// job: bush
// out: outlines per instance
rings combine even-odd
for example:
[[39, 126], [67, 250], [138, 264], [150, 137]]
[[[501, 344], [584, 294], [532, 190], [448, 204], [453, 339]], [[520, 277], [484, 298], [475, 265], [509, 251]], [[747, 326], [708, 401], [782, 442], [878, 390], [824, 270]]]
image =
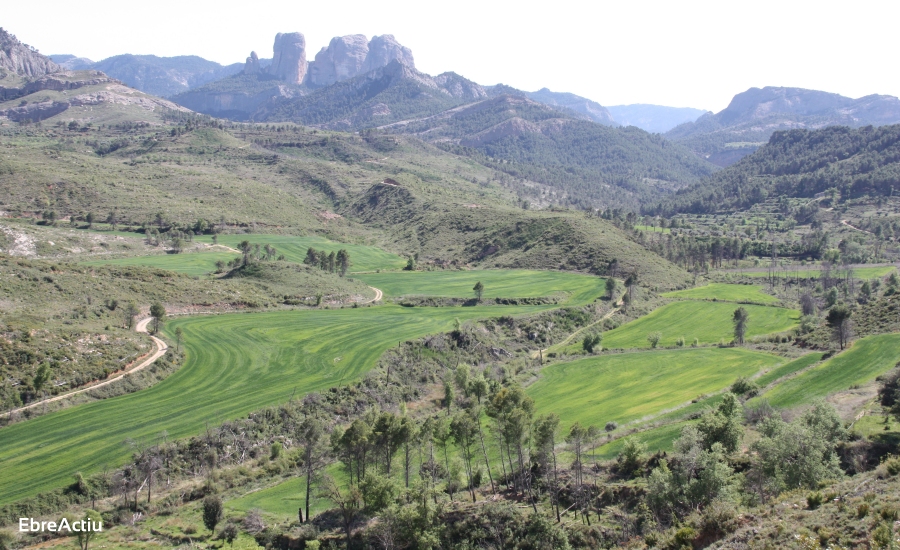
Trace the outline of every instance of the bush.
[[661, 332], [652, 332], [647, 335], [647, 339], [650, 344], [652, 348], [657, 348], [658, 344], [662, 337]]
[[732, 385], [730, 389], [731, 393], [749, 398], [757, 395], [759, 391], [759, 388], [757, 384], [746, 377], [739, 377]]
[[679, 347], [684, 347], [685, 343], [685, 341], [684, 337], [679, 337], [676, 341], [676, 346]]
[[900, 457], [896, 456], [892, 456], [883, 462], [885, 470], [889, 476], [895, 476], [900, 474]]
[[818, 508], [825, 500], [823, 495], [819, 492], [814, 492], [809, 494], [808, 495], [806, 500], [809, 509], [813, 510]]

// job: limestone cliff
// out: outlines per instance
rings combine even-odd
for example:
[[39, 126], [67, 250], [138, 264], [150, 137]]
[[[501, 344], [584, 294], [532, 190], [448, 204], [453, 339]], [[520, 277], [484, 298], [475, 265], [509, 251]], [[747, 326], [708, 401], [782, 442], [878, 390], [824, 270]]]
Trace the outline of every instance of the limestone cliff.
[[304, 34], [297, 32], [292, 33], [277, 33], [273, 47], [273, 60], [267, 73], [289, 84], [302, 84], [307, 74], [306, 44]]
[[35, 49], [18, 41], [15, 36], [0, 28], [0, 69], [11, 72], [19, 76], [36, 77], [51, 73], [59, 72], [62, 68], [49, 58], [41, 54]]

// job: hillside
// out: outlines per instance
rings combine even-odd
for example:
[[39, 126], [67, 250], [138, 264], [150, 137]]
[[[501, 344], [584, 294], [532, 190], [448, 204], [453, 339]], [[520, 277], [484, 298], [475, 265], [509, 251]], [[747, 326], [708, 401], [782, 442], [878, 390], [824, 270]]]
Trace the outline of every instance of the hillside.
[[891, 96], [873, 95], [853, 99], [836, 94], [798, 88], [767, 87], [750, 89], [735, 96], [727, 108], [718, 113], [705, 115], [693, 122], [684, 123], [666, 133], [667, 138], [680, 142], [711, 162], [723, 166], [732, 164], [765, 143], [774, 132], [793, 129], [818, 129], [834, 125], [857, 127], [900, 123], [900, 99]]
[[384, 126], [382, 130], [393, 133], [411, 134], [428, 140], [449, 151], [465, 155], [511, 176], [541, 183], [546, 188], [526, 190], [522, 197], [538, 204], [574, 205], [585, 208], [608, 205], [635, 209], [651, 197], [669, 193], [712, 173], [715, 167], [697, 158], [684, 148], [635, 128], [614, 128], [572, 117], [555, 109], [520, 96], [502, 95], [435, 115]]
[[49, 73], [57, 72], [62, 69], [49, 58], [41, 54], [34, 48], [22, 43], [14, 36], [0, 27], [0, 82], [5, 77], [7, 72], [23, 77], [39, 77]]
[[524, 94], [529, 98], [535, 101], [551, 106], [571, 111], [576, 114], [581, 115], [594, 122], [610, 126], [616, 126], [622, 124], [615, 120], [610, 111], [598, 103], [571, 93], [552, 92], [547, 87], [535, 92], [525, 92]]
[[832, 127], [819, 130], [796, 130], [775, 132], [766, 144], [753, 154], [702, 182], [680, 192], [674, 198], [645, 209], [650, 212], [663, 213], [687, 212], [698, 213], [726, 212], [747, 209], [772, 197], [784, 196], [811, 199], [821, 194], [830, 200], [833, 189], [840, 200], [864, 197], [893, 197], [900, 173], [900, 125], [856, 128]]
[[170, 97], [191, 89], [196, 88], [208, 82], [226, 77], [237, 73], [243, 69], [244, 63], [235, 63], [226, 66], [195, 56], [160, 57], [153, 55], [136, 55], [127, 54], [110, 57], [93, 64], [88, 68], [100, 71], [123, 82], [127, 85], [149, 94], [164, 97]]

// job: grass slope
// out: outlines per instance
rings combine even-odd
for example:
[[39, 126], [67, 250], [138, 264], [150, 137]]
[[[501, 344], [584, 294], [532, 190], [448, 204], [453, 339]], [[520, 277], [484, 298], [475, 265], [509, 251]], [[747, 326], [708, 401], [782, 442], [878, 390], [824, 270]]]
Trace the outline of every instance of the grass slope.
[[[697, 338], [701, 344], [712, 344], [722, 340], [731, 341], [733, 337], [733, 329], [731, 319], [736, 306], [731, 303], [696, 301], [681, 301], [668, 304], [643, 317], [606, 333], [602, 343], [605, 348], [629, 348], [650, 347], [646, 337], [649, 333], [658, 331], [663, 334], [659, 346], [674, 346], [678, 337], [684, 337], [687, 345]], [[781, 308], [763, 306], [745, 305], [749, 315], [749, 324], [746, 337], [750, 337], [784, 331], [796, 325], [800, 315], [798, 311]]]
[[713, 283], [700, 287], [666, 293], [662, 296], [673, 298], [701, 300], [712, 300], [736, 302], [776, 303], [779, 299], [763, 292], [763, 287], [759, 285], [740, 285], [720, 283]]
[[781, 364], [781, 359], [775, 356], [736, 348], [706, 348], [700, 349], [672, 350], [598, 356], [550, 366], [543, 370], [543, 377], [528, 388], [528, 394], [535, 398], [537, 414], [552, 412], [558, 413], [565, 427], [577, 421], [585, 425], [603, 426], [607, 421], [615, 421], [621, 424], [685, 403], [701, 394], [717, 391], [727, 386], [740, 376], [750, 376], [763, 369]]
[[807, 403], [835, 392], [848, 389], [854, 385], [866, 383], [895, 366], [900, 360], [900, 334], [884, 334], [865, 338], [855, 342], [851, 348], [797, 377], [783, 383], [764, 395], [771, 405], [781, 408], [793, 407]]
[[[853, 268], [853, 277], [860, 279], [867, 279], [886, 276], [894, 272], [896, 268], [892, 266], [879, 266], [875, 267]], [[821, 276], [821, 271], [816, 269], [806, 270], [776, 269], [774, 276], [777, 278], [787, 278], [791, 279], [804, 278], [817, 278]], [[740, 274], [744, 276], [758, 278], [765, 278], [770, 277], [769, 271], [741, 271]]]
[[120, 463], [130, 452], [125, 439], [150, 441], [164, 430], [174, 438], [197, 434], [208, 421], [213, 423], [239, 417], [264, 406], [286, 401], [291, 395], [324, 389], [356, 378], [371, 368], [386, 349], [404, 340], [451, 329], [456, 318], [463, 320], [533, 312], [547, 307], [402, 308], [396, 305], [375, 308], [278, 312], [197, 317], [172, 320], [165, 326], [168, 333], [180, 328], [184, 329], [185, 366], [158, 385], [141, 392], [75, 407], [0, 429], [0, 504], [20, 499], [71, 481], [73, 472], [91, 473]]
[[370, 285], [381, 289], [387, 296], [396, 297], [413, 295], [435, 297], [474, 297], [473, 287], [480, 281], [484, 286], [484, 298], [511, 298], [542, 297], [560, 293], [568, 295], [567, 304], [581, 304], [589, 302], [604, 293], [605, 279], [573, 273], [530, 270], [474, 270], [469, 271], [417, 272], [367, 274], [356, 277]]
[[804, 369], [812, 365], [821, 360], [824, 354], [816, 352], [807, 354], [776, 368], [772, 369], [755, 380], [760, 387], [764, 387], [779, 379]]

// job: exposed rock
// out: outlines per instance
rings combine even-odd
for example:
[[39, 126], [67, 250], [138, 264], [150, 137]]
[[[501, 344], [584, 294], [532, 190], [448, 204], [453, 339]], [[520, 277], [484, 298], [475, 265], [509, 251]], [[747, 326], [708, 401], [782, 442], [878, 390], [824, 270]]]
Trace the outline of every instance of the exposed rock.
[[564, 108], [574, 112], [579, 118], [583, 118], [609, 126], [616, 126], [617, 124], [608, 110], [598, 103], [583, 97], [578, 96], [574, 94], [561, 92], [552, 92], [547, 87], [535, 92], [526, 93], [525, 95], [531, 99], [547, 105]]
[[364, 67], [369, 50], [367, 38], [363, 35], [358, 34], [333, 38], [328, 46], [320, 51], [316, 56], [314, 62], [310, 63], [309, 71], [310, 83], [317, 86], [325, 86], [357, 76]]
[[40, 54], [37, 50], [18, 41], [15, 36], [0, 28], [0, 69], [5, 69], [21, 76], [34, 77], [60, 71], [61, 67], [46, 56]]
[[415, 68], [412, 52], [409, 48], [403, 46], [397, 41], [393, 35], [387, 34], [386, 35], [374, 36], [368, 44], [368, 51], [362, 73], [368, 72], [388, 65], [391, 61], [396, 60], [408, 67]]
[[0, 87], [0, 100], [9, 100], [28, 95], [39, 91], [48, 90], [59, 91], [72, 90], [84, 87], [107, 83], [119, 83], [119, 81], [111, 78], [99, 71], [80, 71], [76, 72], [64, 71], [43, 76], [19, 88], [8, 88]]
[[273, 47], [273, 60], [268, 70], [270, 74], [283, 81], [294, 84], [301, 84], [304, 80], [307, 73], [306, 42], [303, 34], [297, 32], [293, 33], [277, 33]]
[[260, 71], [260, 65], [258, 56], [256, 52], [252, 51], [250, 56], [246, 60], [245, 65], [243, 70], [243, 74], [258, 74]]
[[446, 72], [433, 78], [436, 85], [444, 92], [454, 98], [479, 99], [487, 98], [487, 93], [483, 87], [453, 72]]

